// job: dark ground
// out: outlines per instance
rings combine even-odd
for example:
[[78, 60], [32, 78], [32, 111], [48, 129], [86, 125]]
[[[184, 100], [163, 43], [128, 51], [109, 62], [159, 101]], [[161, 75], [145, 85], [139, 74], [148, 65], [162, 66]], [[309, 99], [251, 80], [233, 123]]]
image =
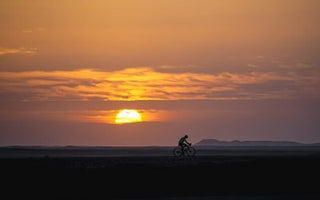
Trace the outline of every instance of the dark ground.
[[[175, 198], [182, 199], [299, 199], [320, 199], [320, 148], [236, 148], [198, 149], [197, 157], [181, 159], [177, 159], [170, 155], [172, 148], [168, 147], [162, 148], [91, 148], [86, 149], [80, 148], [60, 149], [54, 148], [46, 149], [18, 148], [0, 148], [0, 172], [2, 185], [1, 190], [2, 195], [8, 194], [11, 199], [22, 196], [26, 198], [57, 199], [167, 199]], [[125, 156], [119, 156], [119, 151], [126, 152]]]

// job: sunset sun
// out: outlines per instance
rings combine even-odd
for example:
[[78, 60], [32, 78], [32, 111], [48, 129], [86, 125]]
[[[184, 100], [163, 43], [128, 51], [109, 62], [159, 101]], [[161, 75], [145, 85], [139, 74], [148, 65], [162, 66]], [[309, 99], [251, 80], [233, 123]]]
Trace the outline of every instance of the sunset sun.
[[124, 109], [120, 111], [119, 111], [117, 115], [116, 114], [115, 123], [118, 124], [130, 123], [141, 122], [142, 120], [141, 115], [137, 112], [139, 111], [128, 109]]

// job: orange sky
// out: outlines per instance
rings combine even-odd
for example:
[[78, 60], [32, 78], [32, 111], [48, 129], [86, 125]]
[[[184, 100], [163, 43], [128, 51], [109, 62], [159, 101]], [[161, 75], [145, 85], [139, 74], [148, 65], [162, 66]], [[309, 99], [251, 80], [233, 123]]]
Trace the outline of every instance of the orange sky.
[[[311, 104], [316, 108], [320, 107], [316, 103], [320, 96], [320, 2], [316, 0], [228, 0], [224, 1], [208, 0], [110, 0], [104, 1], [96, 0], [60, 1], [38, 0], [33, 1], [15, 0], [1, 0], [0, 5], [0, 104], [0, 129], [0, 145], [9, 144], [37, 144], [140, 145], [159, 145], [176, 144], [171, 140], [187, 131], [195, 132], [194, 139], [198, 140], [207, 137], [227, 139], [286, 139], [306, 141], [320, 140], [320, 136], [316, 136], [320, 129], [319, 125], [309, 124], [317, 118], [313, 109], [303, 109], [305, 104]], [[115, 113], [124, 108], [137, 109], [149, 116], [142, 124], [130, 125], [128, 130], [123, 126], [110, 125], [109, 121], [114, 118]], [[263, 106], [272, 107], [278, 114], [270, 114], [268, 109], [260, 110], [263, 117], [258, 122], [251, 112], [258, 112], [259, 106], [250, 106], [253, 102], [263, 102]], [[40, 134], [43, 121], [54, 127], [59, 123], [62, 134], [47, 133], [46, 137]], [[287, 100], [289, 107], [298, 110], [284, 119], [275, 117], [287, 112], [280, 109]], [[226, 102], [221, 113], [218, 107], [207, 106], [204, 113], [202, 107], [203, 102]], [[110, 132], [90, 137], [89, 129], [80, 127], [94, 125], [97, 132]], [[231, 116], [241, 116], [242, 113], [245, 120], [242, 124], [231, 129], [232, 125], [239, 123]], [[82, 132], [77, 136], [69, 136], [67, 129], [72, 129]], [[120, 132], [133, 132], [130, 138], [125, 139]], [[284, 127], [294, 123], [296, 127], [289, 130]], [[249, 106], [246, 113], [238, 112], [244, 107]], [[90, 104], [102, 104], [99, 108]], [[304, 134], [299, 130], [310, 130]], [[70, 102], [81, 106], [73, 107]], [[215, 124], [211, 120], [220, 121]], [[212, 130], [219, 130], [211, 134]]]
[[[70, 0], [57, 2], [43, 0], [31, 1], [5, 0], [0, 2], [0, 55], [10, 54], [10, 58], [3, 59], [0, 69], [7, 70], [53, 69], [98, 68], [106, 70], [140, 66], [177, 65], [183, 66], [192, 65], [199, 65], [207, 71], [213, 71], [239, 68], [254, 61], [257, 56], [263, 56], [273, 60], [283, 59], [301, 54], [296, 60], [306, 61], [302, 58], [315, 54], [319, 47], [320, 23], [319, 9], [320, 3], [316, 0], [262, 0], [258, 2], [254, 0], [233, 0], [221, 1], [203, 0], [199, 1], [191, 0], [139, 0], [135, 1], [127, 0], [120, 1], [116, 0], [101, 1], [97, 0], [88, 1], [84, 0], [74, 1]], [[19, 59], [13, 59], [14, 54], [19, 55]]]

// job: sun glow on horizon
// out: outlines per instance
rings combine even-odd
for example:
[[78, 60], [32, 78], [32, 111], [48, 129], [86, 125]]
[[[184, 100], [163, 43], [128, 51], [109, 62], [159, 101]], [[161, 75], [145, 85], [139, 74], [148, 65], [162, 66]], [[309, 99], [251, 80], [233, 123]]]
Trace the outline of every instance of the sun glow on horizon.
[[116, 115], [115, 122], [117, 124], [134, 123], [138, 122], [142, 122], [142, 118], [141, 116], [137, 110], [129, 109], [123, 109]]

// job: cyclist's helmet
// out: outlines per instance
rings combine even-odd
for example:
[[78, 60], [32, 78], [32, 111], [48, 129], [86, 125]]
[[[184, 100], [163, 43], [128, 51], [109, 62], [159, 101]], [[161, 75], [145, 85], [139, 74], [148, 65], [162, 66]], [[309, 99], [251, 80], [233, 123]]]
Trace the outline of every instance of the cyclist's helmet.
[[188, 135], [185, 135], [185, 138], [188, 138]]

